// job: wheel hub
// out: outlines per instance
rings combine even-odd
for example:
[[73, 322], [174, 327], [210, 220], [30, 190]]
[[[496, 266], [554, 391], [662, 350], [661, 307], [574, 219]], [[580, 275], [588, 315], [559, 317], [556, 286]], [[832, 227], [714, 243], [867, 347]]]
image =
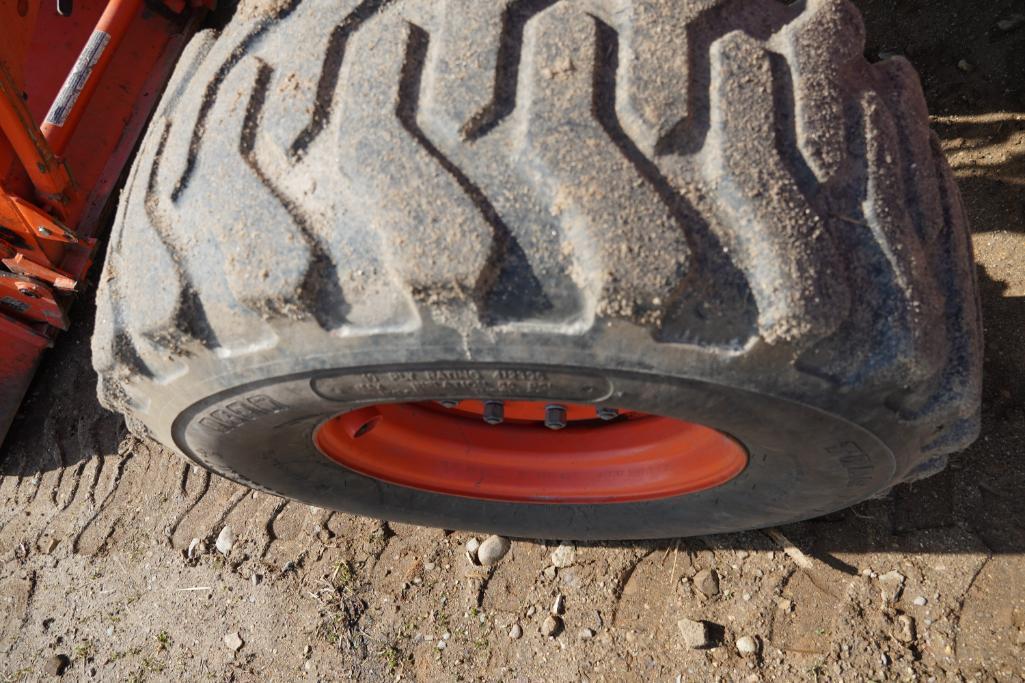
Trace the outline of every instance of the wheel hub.
[[321, 452], [337, 463], [365, 475], [397, 485], [451, 495], [488, 500], [558, 504], [610, 503], [652, 500], [700, 491], [724, 484], [739, 474], [747, 464], [747, 451], [734, 439], [709, 427], [666, 417], [596, 405], [483, 399], [457, 401], [378, 404], [332, 417], [315, 431], [314, 440]]

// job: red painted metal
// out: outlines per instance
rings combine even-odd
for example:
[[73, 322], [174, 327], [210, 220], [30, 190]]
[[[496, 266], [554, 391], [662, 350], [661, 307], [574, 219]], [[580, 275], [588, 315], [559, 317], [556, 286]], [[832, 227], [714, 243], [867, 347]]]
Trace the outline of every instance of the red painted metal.
[[0, 435], [5, 435], [16, 414], [30, 381], [36, 370], [43, 352], [50, 344], [50, 338], [39, 330], [43, 326], [30, 326], [0, 313], [0, 343], [4, 344], [0, 357]]
[[46, 205], [62, 216], [66, 216], [68, 204], [71, 200], [72, 186], [70, 175], [65, 165], [57, 159], [41, 132], [35, 125], [27, 106], [22, 99], [22, 94], [8, 68], [0, 63], [0, 130], [17, 157], [36, 191]]
[[40, 128], [43, 135], [56, 155], [61, 155], [65, 152], [72, 135], [80, 122], [98, 85], [132, 22], [142, 6], [142, 0], [109, 0], [72, 69], [69, 73]]
[[0, 269], [0, 435], [1, 441], [37, 366], [39, 355], [67, 325], [67, 313], [93, 260], [100, 233], [112, 208], [114, 192], [182, 49], [203, 15], [189, 9], [177, 19], [142, 8], [143, 0], [76, 0], [71, 17], [58, 16], [53, 1], [20, 0], [0, 3], [0, 261], [6, 270]]
[[441, 408], [429, 403], [381, 404], [342, 414], [324, 423], [313, 436], [320, 451], [337, 463], [371, 477], [411, 488], [477, 499], [553, 504], [612, 503], [653, 500], [709, 489], [733, 479], [747, 466], [747, 451], [732, 438], [707, 426], [631, 411], [611, 421], [598, 420], [594, 405], [563, 404], [572, 418], [564, 429], [552, 430], [533, 418], [544, 413], [545, 402], [505, 402], [506, 414], [519, 416], [498, 425], [485, 424], [473, 401], [462, 410]]

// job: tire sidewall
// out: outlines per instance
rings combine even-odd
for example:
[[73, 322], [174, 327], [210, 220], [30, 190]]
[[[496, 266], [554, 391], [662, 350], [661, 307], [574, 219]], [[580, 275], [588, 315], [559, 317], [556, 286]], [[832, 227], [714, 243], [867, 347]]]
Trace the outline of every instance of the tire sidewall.
[[[624, 539], [707, 534], [768, 526], [821, 515], [855, 503], [884, 489], [894, 476], [895, 460], [891, 449], [869, 431], [840, 416], [785, 399], [700, 380], [627, 370], [604, 370], [588, 366], [498, 362], [473, 363], [452, 361], [319, 369], [232, 386], [187, 406], [174, 420], [170, 431], [175, 445], [191, 459], [243, 484], [315, 505], [397, 521], [539, 538]], [[749, 452], [746, 470], [725, 485], [704, 491], [646, 502], [594, 504], [546, 504], [487, 501], [411, 489], [370, 478], [330, 461], [314, 446], [313, 433], [328, 418], [369, 404], [483, 396], [499, 399], [605, 403], [619, 408], [659, 414], [711, 426], [735, 437]]]

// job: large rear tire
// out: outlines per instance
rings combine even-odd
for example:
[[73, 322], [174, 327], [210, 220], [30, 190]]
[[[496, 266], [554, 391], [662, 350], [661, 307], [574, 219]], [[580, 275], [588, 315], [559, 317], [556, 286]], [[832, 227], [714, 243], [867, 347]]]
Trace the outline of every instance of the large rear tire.
[[[907, 60], [864, 61], [861, 18], [842, 0], [792, 4], [659, 0], [354, 1], [339, 3], [243, 3], [223, 32], [197, 35], [178, 68], [132, 170], [115, 227], [100, 289], [94, 353], [102, 400], [139, 430], [231, 479], [309, 503], [402, 521], [551, 538], [635, 538], [723, 532], [776, 524], [827, 513], [936, 470], [978, 433], [980, 329], [970, 245], [957, 189], [929, 126], [920, 88]], [[328, 459], [314, 440], [331, 418], [374, 405], [448, 400], [483, 399], [603, 406], [703, 424], [742, 444], [747, 463], [715, 485], [683, 493], [602, 499], [475, 495], [473, 489], [413, 486], [372, 476]], [[453, 442], [450, 418], [438, 417], [437, 434]], [[638, 477], [617, 469], [612, 484]]]

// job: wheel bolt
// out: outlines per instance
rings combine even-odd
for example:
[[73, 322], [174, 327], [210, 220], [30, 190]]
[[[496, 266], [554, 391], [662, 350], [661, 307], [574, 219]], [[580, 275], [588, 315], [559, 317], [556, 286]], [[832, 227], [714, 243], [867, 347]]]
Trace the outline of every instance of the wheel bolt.
[[497, 425], [503, 422], [504, 416], [504, 404], [500, 401], [484, 401], [484, 409], [483, 418], [486, 423], [490, 425]]
[[442, 400], [437, 402], [444, 408], [451, 409], [457, 407], [459, 402], [455, 400]]
[[545, 407], [545, 426], [550, 429], [555, 430], [564, 429], [567, 425], [567, 416], [566, 409], [560, 405], [552, 404]]
[[606, 407], [598, 407], [596, 411], [598, 417], [602, 420], [607, 421], [612, 420], [618, 417], [619, 413], [618, 409]]

